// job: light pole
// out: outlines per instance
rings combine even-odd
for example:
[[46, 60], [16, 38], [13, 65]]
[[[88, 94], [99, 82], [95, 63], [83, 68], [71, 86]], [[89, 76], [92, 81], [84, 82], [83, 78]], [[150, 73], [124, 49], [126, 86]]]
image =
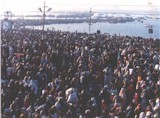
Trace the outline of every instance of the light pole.
[[[48, 8], [48, 10], [46, 11], [46, 8], [49, 6], [46, 6], [45, 0], [44, 2], [44, 6], [41, 7], [43, 8], [38, 8], [39, 11], [42, 12], [43, 16], [42, 27], [43, 34], [42, 35], [42, 39], [44, 39], [44, 30], [45, 20], [46, 12], [48, 12], [51, 10], [52, 10], [52, 8]], [[42, 11], [42, 9], [43, 9], [43, 10]]]
[[12, 20], [12, 12], [10, 11], [6, 11], [5, 13], [4, 11], [4, 15], [8, 20]]
[[9, 24], [4, 26], [6, 26], [10, 29], [12, 29], [13, 24], [12, 19], [12, 12], [10, 11], [5, 11], [4, 14], [4, 19], [8, 20], [7, 21], [7, 24]]
[[89, 18], [89, 35], [90, 33], [92, 22], [92, 18], [91, 20], [92, 12], [90, 7]]

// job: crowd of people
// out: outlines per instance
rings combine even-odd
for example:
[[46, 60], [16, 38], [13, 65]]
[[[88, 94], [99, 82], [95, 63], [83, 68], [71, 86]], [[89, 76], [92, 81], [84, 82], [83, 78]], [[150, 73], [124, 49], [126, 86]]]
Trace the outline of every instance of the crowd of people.
[[19, 30], [10, 30], [1, 32], [1, 108], [2, 118], [160, 118], [160, 78], [159, 74], [160, 70], [159, 57], [160, 59], [159, 51], [160, 39], [155, 40], [150, 38], [146, 39], [141, 37], [121, 36], [105, 34], [92, 34], [72, 32], [50, 31], [45, 31], [42, 38], [42, 31], [38, 30], [24, 29]]

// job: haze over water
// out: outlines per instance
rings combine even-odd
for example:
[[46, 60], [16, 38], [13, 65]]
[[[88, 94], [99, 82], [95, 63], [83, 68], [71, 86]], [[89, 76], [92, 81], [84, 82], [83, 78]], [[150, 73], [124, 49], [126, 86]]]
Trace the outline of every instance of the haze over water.
[[[52, 14], [53, 12], [60, 11], [66, 11], [64, 12], [71, 11], [89, 11], [90, 6], [91, 7], [93, 8], [95, 12], [100, 11], [113, 10], [118, 12], [119, 11], [123, 10], [130, 11], [128, 10], [137, 11], [138, 9], [139, 13], [141, 11], [151, 11], [156, 13], [160, 13], [160, 4], [159, 0], [45, 0], [47, 6], [52, 8], [52, 12], [51, 10], [48, 14]], [[14, 15], [15, 14], [24, 15], [36, 13], [40, 13], [38, 9], [38, 8], [43, 6], [44, 0], [5, 0], [1, 0], [0, 3], [1, 3], [0, 5], [1, 11], [0, 9], [0, 14], [1, 16], [4, 12], [5, 11], [12, 11]]]
[[[145, 22], [145, 23], [143, 23], [137, 21], [124, 23], [118, 23], [114, 24], [108, 23], [93, 23], [91, 27], [91, 33], [96, 33], [98, 29], [99, 30], [103, 33], [126, 35], [135, 36], [146, 37], [151, 38], [149, 37], [156, 38], [160, 38], [160, 19], [147, 19]], [[89, 33], [88, 26], [89, 28], [88, 23], [71, 23], [67, 24], [61, 24], [45, 25], [45, 30], [49, 29], [51, 31], [54, 26], [55, 30], [67, 31], [74, 32], [76, 31], [81, 32], [85, 32]], [[148, 31], [148, 30], [145, 26], [145, 24], [146, 23], [151, 23], [149, 24], [153, 25], [153, 34], [149, 34]], [[28, 26], [25, 28], [38, 29], [42, 29], [42, 26]]]

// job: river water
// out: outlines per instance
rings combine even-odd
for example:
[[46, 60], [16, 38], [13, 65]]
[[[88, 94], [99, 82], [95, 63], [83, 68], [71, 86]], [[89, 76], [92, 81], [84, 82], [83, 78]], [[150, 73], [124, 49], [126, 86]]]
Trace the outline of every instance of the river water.
[[[91, 33], [96, 33], [98, 29], [99, 31], [100, 29], [101, 33], [117, 34], [124, 35], [136, 36], [145, 37], [159, 38], [160, 40], [160, 19], [146, 19], [148, 20], [144, 20], [143, 24], [142, 22], [134, 21], [135, 22], [119, 23], [114, 24], [108, 23], [93, 23], [91, 26], [90, 34]], [[53, 30], [53, 26], [55, 29], [55, 30], [68, 31], [73, 32], [77, 31], [78, 32], [89, 32], [89, 27], [88, 23], [70, 23], [68, 24], [59, 24], [45, 25], [45, 30], [50, 29], [48, 30]], [[146, 24], [152, 25], [153, 27], [153, 33], [151, 34], [148, 33], [148, 27], [147, 29]], [[42, 26], [26, 26], [26, 28], [42, 29]]]

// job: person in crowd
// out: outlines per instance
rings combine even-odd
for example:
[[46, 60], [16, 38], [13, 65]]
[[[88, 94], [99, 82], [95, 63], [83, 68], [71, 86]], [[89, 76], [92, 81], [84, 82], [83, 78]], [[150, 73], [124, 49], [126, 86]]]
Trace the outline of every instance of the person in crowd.
[[42, 31], [38, 30], [24, 29], [14, 30], [2, 31], [1, 40], [1, 81], [2, 90], [1, 95], [1, 104], [2, 102], [1, 110], [3, 118], [117, 118], [160, 118], [160, 79], [159, 48], [160, 40], [156, 40], [149, 38], [142, 38], [127, 36], [123, 36], [100, 34], [91, 34], [74, 32], [48, 31], [50, 30], [44, 32], [44, 37], [42, 40]]

